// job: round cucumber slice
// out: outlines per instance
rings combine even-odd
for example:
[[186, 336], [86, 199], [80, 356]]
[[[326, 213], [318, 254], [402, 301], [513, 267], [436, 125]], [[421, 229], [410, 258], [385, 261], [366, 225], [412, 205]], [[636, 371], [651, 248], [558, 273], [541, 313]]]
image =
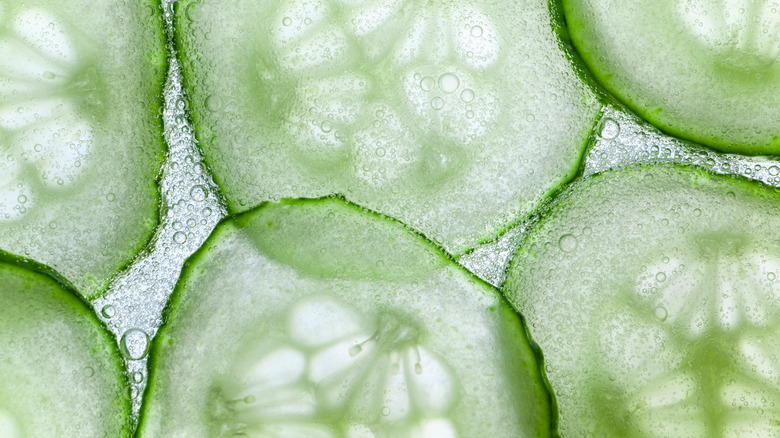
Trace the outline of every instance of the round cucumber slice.
[[132, 433], [131, 409], [129, 400], [123, 396], [125, 382], [122, 373], [122, 362], [115, 341], [88, 306], [69, 285], [41, 265], [0, 252], [0, 377], [0, 436], [7, 438], [95, 437], [130, 437]]
[[780, 84], [780, 5], [774, 0], [562, 0], [566, 19], [573, 43], [597, 80], [626, 105], [668, 133], [710, 146], [721, 151], [753, 155], [780, 154]]
[[474, 277], [399, 223], [334, 198], [267, 204], [222, 223], [201, 250], [188, 263], [166, 312], [166, 323], [153, 341], [149, 379], [138, 436], [355, 437], [390, 437], [549, 436], [553, 430], [551, 400], [535, 351], [518, 316], [494, 289]]
[[565, 436], [738, 437], [772, 436], [777, 430], [780, 395], [780, 359], [776, 347], [780, 324], [780, 240], [774, 237], [780, 224], [780, 196], [776, 190], [748, 180], [715, 176], [693, 168], [658, 167], [610, 172], [587, 179], [565, 192], [531, 231], [511, 266], [506, 287], [508, 300], [528, 318], [530, 331], [545, 353], [547, 373], [558, 400], [560, 432]]
[[166, 58], [159, 14], [154, 13], [142, 2], [115, 0], [96, 3], [84, 0], [66, 3], [49, 0], [10, 2], [0, 0], [0, 107], [0, 248], [46, 263], [64, 275], [85, 295], [93, 295], [104, 289], [110, 277], [121, 268], [147, 243], [157, 223], [159, 196], [156, 180], [164, 153], [158, 111]]
[[176, 17], [176, 39], [183, 57], [183, 72], [202, 149], [233, 212], [242, 212], [264, 201], [290, 197], [314, 197], [338, 193], [357, 203], [398, 218], [457, 255], [498, 233], [575, 174], [600, 105], [569, 63], [553, 29], [546, 0], [463, 1], [375, 0], [364, 2], [336, 0], [280, 0], [236, 3], [227, 8], [222, 1], [184, 1]]

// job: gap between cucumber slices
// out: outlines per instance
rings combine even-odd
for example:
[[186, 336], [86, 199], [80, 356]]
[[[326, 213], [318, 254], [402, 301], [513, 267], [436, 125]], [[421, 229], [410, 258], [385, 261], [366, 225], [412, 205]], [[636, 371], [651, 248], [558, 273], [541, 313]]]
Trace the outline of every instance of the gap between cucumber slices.
[[144, 437], [201, 436], [367, 437], [394, 437], [549, 436], [554, 428], [554, 406], [541, 371], [541, 354], [528, 337], [522, 322], [497, 291], [469, 274], [436, 248], [398, 222], [332, 197], [315, 200], [290, 200], [263, 206], [223, 222], [200, 250], [189, 261], [165, 313], [165, 322], [152, 344], [149, 381], [137, 436]]
[[175, 17], [175, 39], [182, 61], [184, 81], [201, 147], [232, 212], [242, 212], [266, 201], [289, 197], [313, 197], [340, 193], [350, 200], [403, 221], [455, 255], [494, 237], [532, 210], [537, 203], [574, 175], [601, 104], [574, 70], [553, 26], [553, 20], [545, 0], [506, 1], [376, 0], [360, 3], [337, 0], [283, 0], [229, 3], [201, 0], [181, 2]]
[[780, 419], [780, 356], [777, 351], [780, 316], [780, 238], [780, 195], [777, 190], [745, 179], [717, 176], [695, 168], [662, 166], [606, 172], [578, 182], [561, 194], [531, 229], [511, 265], [506, 286], [507, 299], [527, 318], [531, 334], [545, 352], [546, 370], [558, 401], [560, 432], [565, 436], [713, 437], [717, 436], [750, 437], [775, 435]]
[[160, 14], [152, 1], [113, 0], [96, 2], [83, 0], [62, 2], [52, 0], [0, 1], [0, 110], [0, 248], [48, 264], [70, 280], [84, 296], [94, 296], [106, 289], [109, 279], [135, 256], [149, 240], [158, 222], [159, 194], [156, 182], [164, 154], [159, 113], [166, 58]]
[[95, 437], [128, 437], [132, 435], [130, 401], [122, 395], [127, 383], [123, 377], [121, 357], [114, 339], [71, 285], [47, 267], [0, 251], [0, 367], [0, 436], [6, 438]]

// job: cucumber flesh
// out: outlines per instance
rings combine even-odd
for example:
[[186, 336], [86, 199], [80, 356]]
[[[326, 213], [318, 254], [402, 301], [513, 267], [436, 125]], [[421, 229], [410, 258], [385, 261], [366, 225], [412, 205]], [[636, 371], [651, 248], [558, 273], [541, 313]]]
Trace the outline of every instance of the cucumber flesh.
[[632, 436], [655, 437], [771, 436], [776, 432], [780, 389], [777, 373], [780, 362], [776, 347], [780, 317], [777, 280], [780, 275], [780, 241], [772, 237], [780, 224], [780, 196], [774, 189], [747, 180], [715, 176], [693, 168], [657, 167], [609, 172], [584, 180], [565, 192], [528, 235], [509, 272], [506, 288], [508, 300], [528, 318], [530, 331], [545, 353], [546, 369], [558, 401], [560, 432], [565, 436]]
[[139, 436], [356, 437], [461, 437], [482, 435], [548, 437], [552, 429], [551, 402], [537, 358], [519, 317], [494, 289], [474, 277], [398, 223], [334, 198], [267, 204], [222, 223], [202, 249], [191, 258], [166, 312], [165, 323], [152, 343], [150, 375], [140, 419]]
[[73, 282], [84, 295], [93, 295], [105, 288], [111, 275], [124, 266], [147, 242], [157, 222], [159, 195], [156, 181], [163, 155], [158, 112], [165, 63], [164, 44], [159, 18], [142, 2], [115, 0], [95, 4], [85, 0], [66, 3], [49, 0], [33, 0], [22, 2], [3, 2], [0, 8], [0, 114], [0, 248], [49, 264]]
[[780, 155], [780, 98], [780, 12], [780, 8], [775, 0], [653, 0], [563, 0], [565, 15], [574, 45], [599, 82], [626, 105], [668, 133], [707, 145], [724, 152], [757, 155]]
[[120, 355], [112, 336], [108, 333], [88, 306], [75, 292], [39, 265], [0, 253], [0, 334], [0, 436], [7, 438], [25, 438], [65, 436], [74, 437], [129, 437], [132, 433], [131, 411], [129, 400], [122, 395], [127, 382], [123, 379]]
[[264, 201], [290, 197], [315, 197], [339, 192], [354, 202], [400, 219], [456, 255], [491, 237], [532, 209], [537, 202], [574, 175], [600, 105], [577, 75], [559, 46], [546, 0], [466, 1], [373, 0], [368, 2], [281, 0], [236, 3], [227, 8], [222, 1], [184, 1], [176, 17], [176, 37], [183, 60], [184, 77], [202, 149], [233, 212], [242, 212]]

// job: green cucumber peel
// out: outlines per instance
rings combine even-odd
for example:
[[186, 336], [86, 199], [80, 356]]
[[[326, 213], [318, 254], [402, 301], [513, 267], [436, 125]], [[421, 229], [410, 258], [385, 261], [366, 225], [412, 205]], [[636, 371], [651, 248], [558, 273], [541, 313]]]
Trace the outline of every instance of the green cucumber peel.
[[[489, 429], [500, 435], [545, 436], [553, 434], [555, 406], [542, 371], [540, 351], [527, 336], [522, 320], [505, 302], [499, 292], [454, 263], [451, 258], [399, 222], [336, 198], [272, 202], [223, 221], [204, 246], [190, 258], [165, 312], [165, 322], [152, 344], [149, 377], [138, 437], [177, 434], [261, 434], [275, 431], [283, 436], [407, 436], [469, 436]], [[191, 325], [195, 320], [209, 331], [194, 338]], [[221, 340], [208, 352], [212, 335]]]

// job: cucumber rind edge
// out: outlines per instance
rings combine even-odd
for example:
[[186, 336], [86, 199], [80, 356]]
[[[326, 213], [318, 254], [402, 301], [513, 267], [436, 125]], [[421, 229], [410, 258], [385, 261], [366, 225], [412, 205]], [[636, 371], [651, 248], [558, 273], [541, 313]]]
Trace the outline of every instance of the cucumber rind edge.
[[[525, 317], [516, 310], [506, 298], [501, 290], [489, 284], [459, 264], [452, 255], [420, 233], [410, 228], [399, 220], [360, 206], [339, 195], [331, 195], [318, 198], [285, 198], [279, 201], [280, 204], [313, 203], [326, 200], [338, 199], [348, 206], [372, 217], [399, 225], [410, 234], [428, 243], [429, 248], [434, 250], [438, 256], [454, 265], [471, 279], [494, 294], [502, 305], [503, 311], [513, 312], [537, 364], [536, 376], [546, 394], [550, 417], [547, 422], [550, 428], [542, 432], [558, 438], [558, 411], [557, 402], [550, 383], [544, 370], [544, 359], [542, 350], [531, 336]], [[217, 225], [212, 233], [207, 239], [185, 262], [180, 276], [162, 312], [161, 324], [149, 347], [147, 384], [142, 395], [143, 403], [139, 414], [138, 423], [134, 437], [142, 438], [146, 413], [149, 406], [148, 400], [156, 390], [155, 386], [157, 369], [156, 365], [161, 347], [162, 337], [170, 320], [175, 318], [175, 314], [185, 293], [183, 289], [186, 279], [203, 254], [208, 251], [214, 240], [218, 239], [223, 227], [229, 225], [245, 216], [250, 216], [257, 213], [266, 207], [277, 203], [266, 201], [251, 209], [224, 217]]]

